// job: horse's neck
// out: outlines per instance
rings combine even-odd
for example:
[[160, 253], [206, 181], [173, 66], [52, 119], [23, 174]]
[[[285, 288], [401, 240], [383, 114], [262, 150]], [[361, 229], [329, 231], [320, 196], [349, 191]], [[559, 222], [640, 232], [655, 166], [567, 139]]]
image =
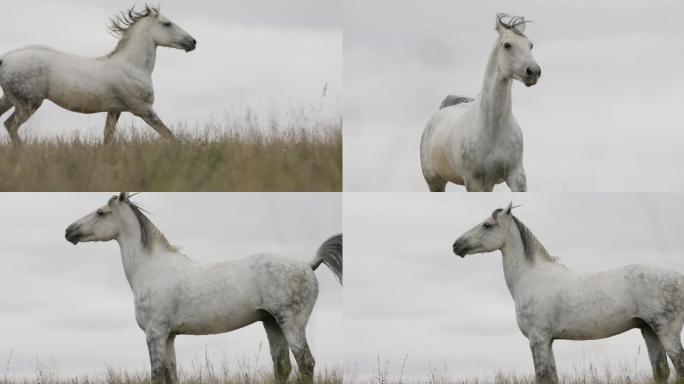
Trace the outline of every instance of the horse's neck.
[[149, 262], [150, 256], [149, 251], [144, 248], [138, 238], [136, 242], [133, 238], [136, 236], [124, 237], [121, 238], [117, 239], [119, 243], [120, 247], [123, 267], [125, 275], [132, 289], [137, 285], [135, 284], [140, 273], [146, 266]]
[[156, 62], [156, 50], [157, 46], [150, 36], [141, 31], [129, 31], [130, 36], [123, 37], [117, 46], [115, 52], [110, 56], [113, 58], [120, 58], [133, 66], [151, 74], [153, 72]]
[[516, 295], [516, 289], [521, 282], [528, 282], [530, 275], [534, 272], [535, 268], [539, 268], [541, 263], [546, 263], [546, 261], [540, 260], [528, 261], [525, 253], [522, 240], [515, 225], [511, 224], [512, 227], [509, 231], [509, 236], [503, 249], [502, 250], [504, 275], [506, 283], [511, 294], [515, 299]]
[[490, 55], [487, 66], [479, 99], [479, 106], [480, 114], [483, 118], [484, 130], [491, 130], [493, 134], [498, 134], [501, 130], [506, 128], [506, 123], [512, 114], [512, 99], [511, 94], [512, 80], [503, 76], [498, 69], [497, 62], [499, 48], [498, 40]]
[[[139, 282], [153, 269], [159, 266], [160, 254], [161, 252], [169, 254], [173, 253], [163, 244], [158, 239], [154, 239], [149, 248], [144, 247], [141, 241], [140, 229], [138, 225], [135, 225], [121, 233], [117, 238], [120, 247], [123, 267], [125, 275], [134, 293]], [[171, 261], [173, 257], [172, 255], [163, 255]]]

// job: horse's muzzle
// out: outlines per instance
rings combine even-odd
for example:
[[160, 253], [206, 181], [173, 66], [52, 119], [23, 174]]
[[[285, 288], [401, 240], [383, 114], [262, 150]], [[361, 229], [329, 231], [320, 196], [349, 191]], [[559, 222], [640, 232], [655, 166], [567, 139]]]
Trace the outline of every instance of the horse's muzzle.
[[534, 65], [528, 67], [527, 66], [525, 75], [523, 83], [528, 87], [529, 87], [536, 84], [541, 76], [541, 69], [538, 65], [534, 64]]
[[77, 227], [72, 225], [67, 228], [65, 234], [65, 239], [75, 245], [78, 244], [78, 243], [82, 236], [79, 232]]
[[196, 39], [191, 39], [193, 40], [185, 44], [185, 51], [188, 52], [194, 51], [196, 49], [197, 43]]
[[457, 240], [454, 243], [452, 248], [454, 253], [459, 256], [463, 258], [467, 255], [468, 248], [464, 243], [463, 241]]

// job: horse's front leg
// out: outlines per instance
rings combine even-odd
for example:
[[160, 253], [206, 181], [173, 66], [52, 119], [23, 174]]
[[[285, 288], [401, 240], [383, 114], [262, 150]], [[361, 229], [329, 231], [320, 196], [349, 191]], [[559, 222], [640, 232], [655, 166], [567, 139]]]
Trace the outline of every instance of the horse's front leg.
[[526, 179], [526, 175], [524, 170], [521, 165], [520, 167], [513, 171], [509, 173], [506, 177], [506, 183], [512, 192], [526, 192], [527, 190]]
[[151, 384], [172, 384], [170, 365], [167, 356], [167, 348], [169, 337], [169, 333], [150, 329], [146, 331], [146, 336], [151, 367]]
[[104, 133], [104, 143], [106, 144], [110, 143], [113, 139], [115, 132], [117, 123], [120, 116], [120, 112], [108, 112], [107, 116]]
[[473, 177], [467, 177], [469, 178], [465, 178], [464, 182], [465, 186], [467, 192], [484, 192], [485, 188], [482, 182]]
[[135, 115], [141, 118], [157, 132], [164, 138], [170, 139], [174, 139], [174, 135], [170, 129], [166, 126], [158, 116], [151, 106], [139, 112], [134, 112]]
[[167, 338], [166, 351], [166, 356], [167, 360], [170, 383], [173, 384], [178, 384], [177, 368], [176, 364], [175, 341], [175, 335], [171, 335]]
[[529, 339], [530, 347], [532, 352], [535, 370], [536, 384], [558, 384], [558, 379], [555, 370], [555, 362], [553, 357], [553, 353], [551, 347], [552, 341], [549, 337], [535, 336], [530, 336]]

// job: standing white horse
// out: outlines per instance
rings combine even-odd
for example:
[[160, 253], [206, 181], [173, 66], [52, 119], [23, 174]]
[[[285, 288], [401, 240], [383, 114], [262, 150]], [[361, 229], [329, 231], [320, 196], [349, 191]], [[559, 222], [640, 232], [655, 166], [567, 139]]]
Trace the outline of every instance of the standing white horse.
[[460, 256], [501, 250], [505, 280], [515, 303], [517, 322], [522, 333], [528, 338], [534, 362], [537, 383], [558, 383], [552, 344], [555, 339], [590, 340], [610, 337], [638, 327], [645, 340], [656, 383], [665, 383], [670, 374], [667, 357], [672, 361], [680, 383], [684, 383], [684, 350], [681, 343], [680, 336], [684, 322], [684, 275], [675, 272], [644, 265], [632, 265], [613, 270], [588, 274], [579, 274], [556, 262], [526, 226], [511, 213], [512, 205], [504, 209], [496, 209], [492, 215], [457, 239], [453, 245], [453, 252]]
[[172, 139], [173, 135], [153, 110], [154, 92], [151, 75], [155, 66], [157, 46], [161, 46], [182, 49], [188, 52], [196, 49], [196, 40], [182, 29], [160, 14], [159, 9], [146, 6], [144, 10], [136, 11], [132, 8], [113, 18], [109, 30], [120, 39], [116, 47], [109, 55], [96, 58], [87, 58], [63, 53], [45, 46], [29, 46], [9, 52], [0, 58], [0, 85], [5, 93], [0, 100], [0, 116], [14, 106], [14, 112], [4, 123], [14, 145], [22, 144], [17, 130], [41, 105], [46, 98], [67, 110], [83, 113], [108, 112], [104, 133], [104, 142], [111, 142], [121, 112], [129, 112], [141, 118], [163, 137]]
[[151, 364], [152, 382], [157, 383], [177, 383], [174, 338], [179, 334], [200, 335], [224, 333], [261, 321], [265, 327], [273, 360], [276, 383], [284, 383], [291, 372], [289, 350], [293, 353], [298, 365], [301, 381], [312, 382], [315, 362], [308, 346], [305, 329], [318, 295], [318, 283], [314, 272], [321, 263], [327, 265], [342, 284], [342, 234], [333, 236], [322, 244], [310, 264], [263, 254], [218, 264], [203, 265], [195, 262], [179, 252], [152, 223], [137, 205], [129, 200], [129, 194], [123, 192], [118, 196], [112, 197], [107, 204], [73, 223], [67, 228], [65, 238], [75, 245], [81, 242], [116, 240], [120, 245], [124, 271], [134, 295], [136, 321], [146, 335]]
[[451, 95], [444, 100], [439, 110], [428, 122], [421, 139], [421, 163], [423, 174], [431, 192], [444, 192], [447, 182], [466, 186], [467, 191], [492, 191], [495, 185], [505, 181], [512, 191], [526, 191], [526, 176], [522, 165], [523, 149], [522, 133], [512, 113], [511, 88], [513, 79], [519, 80], [529, 87], [536, 84], [541, 74], [541, 69], [531, 55], [532, 44], [524, 34], [526, 20], [522, 17], [513, 17], [503, 14], [496, 14], [497, 39], [488, 61], [482, 90], [476, 99]]

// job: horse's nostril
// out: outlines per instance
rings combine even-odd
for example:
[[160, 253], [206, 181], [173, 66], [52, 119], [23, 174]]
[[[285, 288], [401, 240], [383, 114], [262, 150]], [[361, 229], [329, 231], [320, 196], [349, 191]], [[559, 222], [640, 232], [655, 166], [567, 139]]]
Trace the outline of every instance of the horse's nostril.
[[529, 67], [527, 67], [526, 71], [527, 75], [532, 76], [534, 74], [532, 69]]
[[197, 44], [197, 40], [195, 39], [193, 39], [193, 44]]

